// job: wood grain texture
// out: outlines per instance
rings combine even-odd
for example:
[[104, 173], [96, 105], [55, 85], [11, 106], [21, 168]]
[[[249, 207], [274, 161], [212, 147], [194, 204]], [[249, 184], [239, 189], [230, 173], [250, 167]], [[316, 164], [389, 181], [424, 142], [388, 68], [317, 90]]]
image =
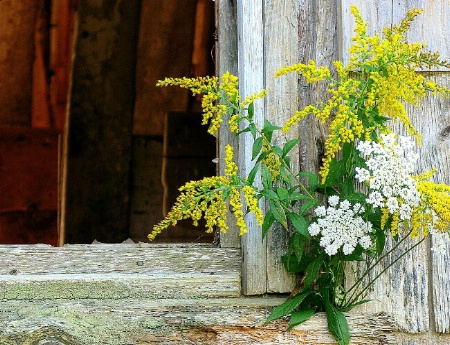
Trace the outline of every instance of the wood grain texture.
[[[330, 67], [333, 61], [337, 59], [338, 48], [337, 47], [337, 11], [336, 4], [328, 1], [320, 1], [302, 0], [299, 5], [300, 9], [299, 30], [299, 48], [300, 62], [307, 64], [311, 59], [316, 61], [317, 65]], [[300, 170], [305, 171], [318, 172], [321, 162], [321, 158], [324, 153], [324, 144], [326, 132], [326, 127], [320, 121], [310, 115], [300, 123], [298, 135], [301, 139], [300, 148]], [[299, 109], [303, 109], [305, 106], [323, 101], [329, 96], [326, 90], [326, 85], [322, 83], [307, 85], [304, 79], [299, 78], [298, 93], [299, 91]]]
[[[450, 184], [450, 146], [449, 133], [450, 119], [449, 115], [450, 107], [450, 100], [436, 95], [430, 95], [416, 107], [408, 107], [408, 113], [410, 115], [412, 122], [423, 135], [423, 143], [419, 150], [420, 160], [418, 170], [422, 172], [436, 168], [437, 170], [433, 178], [436, 183], [441, 183]], [[431, 323], [436, 332], [450, 333], [450, 298], [448, 292], [450, 289], [450, 272], [448, 266], [450, 259], [450, 240], [447, 239], [446, 253], [442, 255], [434, 253], [427, 248], [428, 262], [429, 282], [430, 288], [428, 292], [430, 313], [432, 319]], [[427, 73], [427, 78], [450, 88], [450, 76], [446, 73], [438, 72], [431, 74]], [[435, 243], [432, 238], [430, 243], [432, 248]]]
[[[186, 344], [212, 345], [229, 344], [259, 345], [264, 344], [335, 344], [334, 340], [328, 331], [325, 316], [320, 313], [305, 323], [287, 332], [287, 320], [281, 320], [268, 324], [264, 323], [273, 308], [286, 300], [283, 296], [243, 297], [235, 294], [235, 286], [241, 287], [238, 280], [241, 260], [238, 249], [211, 248], [205, 245], [139, 245], [126, 243], [121, 245], [78, 245], [56, 248], [46, 245], [0, 246], [0, 343], [9, 345], [38, 344], [105, 345]], [[352, 344], [395, 344], [395, 324], [393, 319], [384, 314], [370, 314], [364, 315], [348, 314], [348, 321], [352, 330]], [[205, 291], [209, 289], [215, 293], [198, 294], [199, 287]], [[227, 290], [227, 294], [221, 295], [216, 293]], [[227, 276], [234, 276], [234, 283]], [[148, 284], [154, 278], [155, 285]]]
[[164, 132], [164, 119], [167, 112], [172, 111], [188, 111], [190, 93], [185, 89], [174, 87], [156, 87], [157, 81], [168, 77], [183, 77], [191, 75], [192, 59], [195, 25], [196, 1], [190, 0], [179, 2], [142, 0], [142, 9], [140, 15], [138, 54], [136, 69], [136, 98], [133, 123], [133, 134], [162, 136]]
[[[265, 99], [265, 111], [266, 117], [273, 125], [281, 126], [298, 110], [297, 76], [293, 74], [274, 79], [275, 73], [282, 67], [298, 63], [298, 47], [292, 42], [298, 42], [298, 11], [297, 0], [264, 0], [264, 45], [265, 67], [265, 87], [270, 91]], [[287, 273], [280, 257], [286, 254], [288, 246], [289, 233], [279, 225], [273, 226], [267, 235], [267, 292], [291, 292], [295, 284], [295, 275]], [[288, 134], [274, 133], [273, 143], [281, 147], [288, 141], [297, 137], [296, 132], [292, 131]], [[298, 172], [299, 158], [298, 146], [290, 154], [293, 169]]]
[[[439, 255], [429, 251], [435, 240], [431, 239], [413, 251], [387, 271], [374, 285], [368, 297], [374, 300], [361, 308], [363, 310], [386, 311], [396, 319], [399, 329], [407, 333], [399, 334], [399, 344], [431, 344], [446, 343], [447, 337], [440, 339], [435, 332], [449, 332], [450, 327], [448, 290], [450, 286], [448, 266], [449, 254]], [[398, 23], [409, 9], [416, 7], [425, 10], [413, 23], [408, 37], [411, 42], [425, 42], [429, 49], [440, 51], [443, 58], [448, 58], [448, 43], [445, 38], [448, 32], [448, 4], [443, 1], [392, 1], [370, 2], [352, 1], [341, 1], [340, 17], [341, 27], [341, 56], [348, 61], [345, 50], [350, 44], [354, 22], [349, 13], [349, 5], [357, 5], [364, 19], [369, 22], [369, 33], [381, 32], [382, 27]], [[417, 168], [418, 172], [424, 172], [436, 167], [437, 171], [434, 178], [437, 183], [450, 183], [448, 168], [449, 160], [448, 130], [449, 122], [448, 114], [449, 108], [449, 100], [430, 95], [416, 107], [407, 107], [407, 111], [413, 123], [423, 135], [423, 144], [420, 150], [420, 160]], [[447, 86], [450, 85], [448, 75], [441, 73], [426, 74], [428, 77]], [[381, 267], [370, 274], [369, 280], [389, 264], [401, 252], [398, 250], [384, 262]], [[396, 132], [405, 133], [401, 126], [394, 125]], [[415, 241], [410, 241], [399, 250], [404, 250]], [[415, 337], [407, 334], [419, 332]], [[393, 242], [389, 241], [388, 248], [392, 247]], [[449, 243], [446, 250], [450, 250]]]
[[56, 248], [44, 246], [35, 247], [25, 246], [0, 246], [0, 255], [2, 263], [0, 270], [0, 298], [21, 300], [102, 298], [177, 298], [200, 297], [240, 297], [240, 255], [237, 249], [221, 249], [198, 245], [145, 245], [123, 245], [79, 245]]
[[31, 117], [32, 107], [32, 71], [34, 55], [34, 46], [33, 42], [36, 16], [39, 3], [33, 0], [20, 1], [22, 2], [8, 1], [0, 1], [0, 73], [1, 77], [0, 90], [0, 125], [25, 126], [31, 126], [32, 121]]
[[[242, 100], [253, 93], [261, 91], [265, 87], [264, 78], [264, 33], [263, 0], [258, 0], [238, 1], [237, 7], [238, 47], [238, 66], [240, 94]], [[243, 293], [247, 295], [261, 294], [266, 292], [266, 244], [262, 237], [261, 227], [257, 223], [253, 214], [247, 214], [246, 219], [248, 233], [242, 237], [243, 265], [242, 275], [243, 279]], [[252, 158], [251, 160], [253, 140], [250, 133], [245, 133], [239, 137], [239, 152], [240, 172], [241, 176], [247, 176], [253, 167]], [[256, 101], [254, 111], [254, 122], [260, 128], [264, 121], [264, 101]], [[261, 184], [260, 176], [256, 176], [255, 185]]]
[[[401, 329], [407, 332], [425, 332], [421, 341], [427, 341], [425, 337], [430, 331], [449, 332], [449, 301], [446, 292], [450, 285], [448, 269], [447, 270], [448, 255], [439, 256], [430, 252], [429, 247], [431, 243], [425, 243], [396, 264], [374, 284], [369, 296], [373, 301], [361, 309], [368, 310], [386, 311], [395, 317]], [[438, 168], [435, 178], [436, 182], [449, 183], [448, 170], [448, 157], [449, 151], [447, 142], [448, 110], [448, 100], [443, 100], [436, 96], [429, 96], [417, 107], [408, 107], [408, 113], [420, 132], [423, 133], [423, 145], [420, 150], [420, 161], [418, 165], [418, 172], [428, 171], [434, 167]], [[409, 1], [405, 2], [394, 2], [392, 8], [392, 22], [396, 23], [403, 17], [407, 10], [414, 7], [423, 8], [425, 13], [427, 9], [431, 12], [424, 17], [422, 14], [414, 24], [409, 37], [412, 42], [420, 42], [426, 40], [424, 34], [427, 27], [445, 20], [446, 14], [437, 10], [443, 4], [433, 1]], [[343, 41], [345, 46], [349, 39], [349, 32], [345, 28], [349, 24], [345, 7], [350, 3], [358, 5], [364, 18], [369, 21], [369, 28], [372, 32], [381, 30], [382, 26], [386, 26], [389, 20], [390, 13], [388, 4], [383, 2], [379, 4], [353, 1], [343, 1], [341, 14], [344, 31]], [[371, 274], [369, 279], [372, 279], [401, 252], [397, 250], [382, 266]], [[445, 85], [449, 85], [448, 77], [444, 74], [438, 75], [429, 75]], [[415, 242], [411, 240], [406, 246], [402, 246], [399, 250], [404, 250]], [[401, 126], [394, 126], [400, 133], [404, 132]], [[393, 247], [394, 243], [390, 241], [387, 248]], [[441, 50], [436, 44], [432, 49]], [[445, 56], [446, 48], [444, 42], [443, 50]]]
[[[287, 332], [287, 320], [263, 324], [272, 308], [282, 302], [281, 298], [247, 298], [232, 299], [191, 299], [141, 300], [143, 299], [105, 300], [88, 299], [82, 300], [49, 300], [36, 303], [28, 301], [4, 301], [0, 302], [3, 313], [0, 314], [0, 343], [10, 345], [39, 344], [51, 341], [55, 344], [88, 345], [132, 345], [155, 344], [238, 345], [287, 344], [336, 344], [328, 331], [325, 316], [321, 314], [316, 315], [307, 322]], [[383, 314], [374, 315], [349, 315], [348, 320], [352, 330], [351, 345], [396, 344], [393, 329], [392, 319]]]
[[[227, 71], [234, 75], [238, 75], [238, 39], [237, 16], [237, 0], [222, 0], [216, 2], [216, 16], [217, 38], [217, 73], [220, 77]], [[236, 163], [239, 156], [239, 149], [238, 138], [235, 134], [230, 132], [228, 122], [224, 121], [221, 125], [218, 135], [217, 145], [218, 161], [218, 166], [217, 168], [219, 175], [224, 175], [225, 169], [225, 149], [226, 145], [231, 145], [234, 149], [235, 159]], [[220, 233], [220, 243], [221, 247], [232, 247], [239, 248], [241, 245], [241, 240], [239, 236], [239, 232], [233, 220], [230, 211], [227, 218], [229, 229], [226, 233]]]

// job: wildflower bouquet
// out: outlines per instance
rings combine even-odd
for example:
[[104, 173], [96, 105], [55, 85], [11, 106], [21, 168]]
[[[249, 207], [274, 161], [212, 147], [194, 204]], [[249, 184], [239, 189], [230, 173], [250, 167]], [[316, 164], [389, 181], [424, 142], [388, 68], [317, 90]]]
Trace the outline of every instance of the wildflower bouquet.
[[[242, 236], [247, 232], [245, 217], [247, 212], [253, 212], [265, 236], [276, 221], [291, 234], [288, 252], [282, 258], [287, 270], [299, 274], [299, 287], [286, 302], [273, 310], [267, 322], [290, 314], [289, 328], [306, 321], [316, 312], [326, 312], [329, 329], [340, 345], [348, 344], [350, 336], [348, 325], [343, 313], [366, 301], [366, 292], [372, 282], [365, 283], [361, 276], [352, 287], [345, 287], [345, 267], [349, 262], [374, 260], [376, 264], [393, 250], [385, 250], [386, 237], [391, 236], [397, 243], [394, 248], [409, 238], [413, 238], [415, 242], [403, 255], [418, 245], [430, 234], [438, 239], [447, 236], [450, 224], [450, 186], [431, 182], [433, 171], [417, 175], [415, 169], [417, 158], [416, 147], [420, 142], [420, 135], [411, 122], [405, 110], [405, 103], [416, 104], [430, 92], [448, 96], [450, 90], [427, 79], [416, 70], [424, 67], [439, 66], [450, 67], [449, 63], [440, 59], [438, 53], [424, 52], [424, 45], [407, 43], [406, 36], [411, 23], [421, 11], [412, 9], [400, 24], [383, 30], [383, 35], [367, 36], [367, 26], [356, 8], [352, 7], [356, 22], [350, 60], [346, 67], [340, 60], [333, 63], [334, 68], [317, 67], [314, 61], [282, 68], [275, 76], [280, 77], [291, 72], [300, 73], [307, 83], [326, 82], [330, 96], [329, 100], [300, 109], [281, 127], [274, 126], [267, 119], [261, 128], [254, 121], [254, 102], [266, 94], [266, 89], [241, 100], [239, 96], [237, 77], [227, 73], [220, 77], [166, 79], [158, 83], [162, 86], [177, 85], [190, 89], [194, 94], [204, 94], [202, 101], [204, 120], [212, 134], [217, 130], [224, 118], [228, 119], [230, 130], [238, 135], [249, 132], [253, 138], [252, 157], [254, 167], [247, 176], [240, 176], [233, 160], [233, 147], [226, 146], [225, 174], [188, 183], [180, 189], [181, 193], [165, 220], [156, 226], [148, 237], [152, 239], [162, 230], [182, 219], [192, 218], [195, 225], [203, 217], [206, 221], [207, 232], [217, 227], [225, 233], [227, 226], [226, 217], [230, 208]], [[325, 155], [319, 172], [296, 172], [292, 169], [289, 153], [299, 143], [299, 139], [293, 139], [280, 146], [274, 144], [272, 138], [276, 131], [287, 132], [309, 114], [315, 116], [328, 126], [328, 135], [325, 142]], [[395, 134], [390, 125], [393, 121], [402, 122], [406, 131], [406, 136]], [[261, 186], [257, 186], [255, 180], [258, 173], [261, 178]], [[437, 252], [445, 247], [435, 241]], [[262, 211], [263, 200], [268, 207], [266, 212]], [[370, 265], [363, 276], [375, 266]]]

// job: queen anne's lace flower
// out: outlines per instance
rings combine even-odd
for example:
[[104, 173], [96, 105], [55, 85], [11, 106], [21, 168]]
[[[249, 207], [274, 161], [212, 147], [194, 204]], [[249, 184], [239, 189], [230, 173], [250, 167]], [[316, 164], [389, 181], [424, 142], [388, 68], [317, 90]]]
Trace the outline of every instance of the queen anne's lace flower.
[[399, 136], [397, 137], [393, 134], [381, 135], [381, 143], [365, 141], [358, 143], [357, 148], [361, 157], [365, 159], [368, 169], [360, 168], [356, 168], [356, 173], [355, 177], [358, 181], [367, 183], [369, 187], [369, 193], [366, 202], [376, 208], [386, 208], [390, 214], [397, 214], [401, 220], [410, 220], [413, 209], [415, 206], [419, 205], [421, 197], [417, 189], [417, 183], [412, 177], [414, 166], [419, 156], [414, 151], [414, 141], [409, 137]]
[[372, 230], [372, 224], [364, 220], [360, 215], [364, 213], [364, 208], [359, 203], [352, 206], [348, 200], [339, 202], [339, 196], [332, 196], [328, 198], [329, 207], [320, 206], [315, 209], [315, 213], [318, 219], [309, 225], [308, 230], [311, 236], [321, 235], [320, 244], [328, 255], [335, 255], [341, 247], [344, 255], [352, 254], [358, 244], [367, 250], [372, 244], [369, 234]]

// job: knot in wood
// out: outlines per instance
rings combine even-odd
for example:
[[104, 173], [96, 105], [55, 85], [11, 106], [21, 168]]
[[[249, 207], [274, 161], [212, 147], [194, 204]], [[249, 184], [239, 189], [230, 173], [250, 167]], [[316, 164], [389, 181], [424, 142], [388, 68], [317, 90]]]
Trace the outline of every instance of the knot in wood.
[[448, 126], [446, 127], [440, 131], [439, 135], [442, 139], [446, 139], [450, 137], [450, 126]]

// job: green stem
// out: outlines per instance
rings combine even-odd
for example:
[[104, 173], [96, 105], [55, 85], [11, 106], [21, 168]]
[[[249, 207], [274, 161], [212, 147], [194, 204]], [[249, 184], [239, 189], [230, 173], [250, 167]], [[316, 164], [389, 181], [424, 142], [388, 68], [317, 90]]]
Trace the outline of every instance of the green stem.
[[[378, 278], [398, 261], [424, 241], [426, 237], [424, 237], [399, 256], [378, 274], [353, 298], [352, 297], [354, 294], [355, 290], [350, 297], [352, 299], [347, 303], [346, 303], [345, 307], [351, 309], [353, 304], [358, 302], [357, 301], [369, 287], [373, 285]], [[391, 253], [394, 249], [398, 247], [399, 244], [405, 240], [409, 236], [405, 236], [400, 242], [382, 257], [384, 257], [389, 253]], [[375, 264], [370, 267], [370, 270], [374, 268], [377, 263], [379, 263], [382, 258], [380, 258]], [[366, 275], [368, 271], [366, 271], [363, 277]], [[361, 277], [358, 284], [358, 286], [361, 281]]]
[[[386, 257], [397, 249], [401, 243], [402, 243], [408, 238], [412, 231], [412, 230], [409, 232], [399, 241], [389, 250], [377, 259], [374, 264], [373, 264], [368, 268], [366, 270], [362, 276], [358, 278], [358, 280], [348, 289], [346, 294], [350, 293], [352, 290], [357, 288], [362, 281], [364, 277], [368, 275], [368, 273], [378, 265], [380, 261], [381, 261]], [[351, 295], [350, 298], [352, 297]]]

